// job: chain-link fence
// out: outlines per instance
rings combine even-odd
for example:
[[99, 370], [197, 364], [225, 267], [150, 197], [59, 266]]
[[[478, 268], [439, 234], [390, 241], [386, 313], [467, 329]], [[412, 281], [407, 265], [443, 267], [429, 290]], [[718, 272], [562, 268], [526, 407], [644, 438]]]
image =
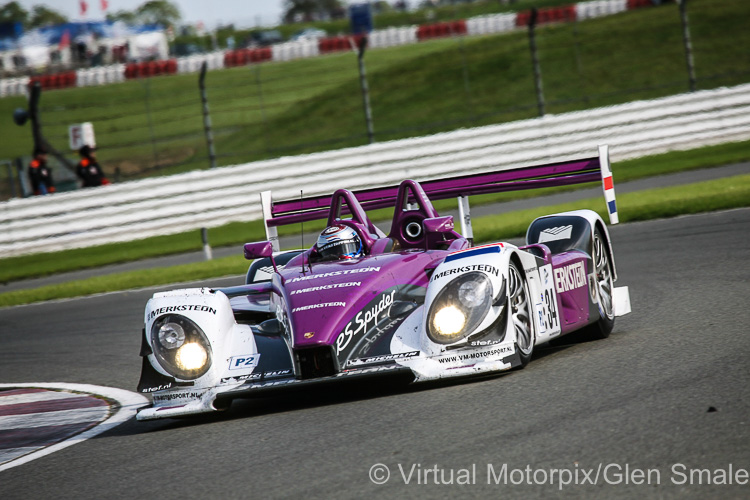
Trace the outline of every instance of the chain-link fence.
[[[533, 30], [523, 27], [502, 36], [454, 37], [364, 53], [374, 141], [384, 141], [456, 129], [572, 111], [708, 88], [740, 84], [750, 81], [750, 31], [745, 28], [750, 15], [750, 4], [745, 0], [691, 0], [686, 5], [688, 39], [678, 5], [673, 3], [593, 20], [535, 26]], [[369, 142], [357, 56], [356, 51], [282, 63], [252, 64], [205, 74], [205, 86], [217, 166], [228, 165], [274, 157], [360, 145]], [[101, 161], [108, 177], [118, 180], [210, 168], [198, 74], [192, 74], [130, 81], [114, 85], [44, 93], [41, 102], [41, 121], [46, 138], [60, 150], [67, 146], [67, 127], [73, 123], [93, 122]], [[29, 130], [11, 125], [7, 135], [8, 143], [30, 149]], [[0, 171], [0, 197], [14, 196], [7, 176], [13, 169]], [[10, 113], [13, 106], [24, 105], [23, 99], [0, 99], [0, 113]]]

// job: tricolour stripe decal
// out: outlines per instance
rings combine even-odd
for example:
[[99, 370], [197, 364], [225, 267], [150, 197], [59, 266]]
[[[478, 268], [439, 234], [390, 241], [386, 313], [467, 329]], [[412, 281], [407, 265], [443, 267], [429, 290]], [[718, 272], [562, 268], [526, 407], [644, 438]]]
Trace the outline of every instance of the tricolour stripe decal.
[[609, 155], [608, 146], [606, 145], [599, 146], [600, 166], [604, 195], [608, 210], [610, 222], [610, 224], [617, 224], [619, 220], [615, 199], [615, 193], [612, 173], [610, 169]]
[[502, 244], [490, 244], [492, 245], [487, 245], [473, 248], [456, 252], [447, 256], [444, 262], [449, 262], [464, 258], [476, 256], [477, 255], [493, 253], [498, 253], [502, 251]]

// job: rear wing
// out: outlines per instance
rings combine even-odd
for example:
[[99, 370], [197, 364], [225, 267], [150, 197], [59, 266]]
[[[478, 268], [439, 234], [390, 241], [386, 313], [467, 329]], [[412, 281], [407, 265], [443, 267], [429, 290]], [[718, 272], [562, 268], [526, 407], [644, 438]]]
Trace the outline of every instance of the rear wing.
[[[473, 239], [468, 196], [475, 195], [578, 184], [601, 180], [609, 214], [610, 224], [618, 224], [618, 220], [608, 146], [599, 146], [599, 156], [565, 162], [424, 181], [419, 183], [430, 200], [457, 198], [463, 237]], [[279, 251], [277, 227], [285, 225], [328, 218], [332, 195], [322, 195], [276, 202], [272, 200], [271, 191], [265, 191], [260, 194], [267, 239], [273, 243], [274, 251]], [[352, 191], [365, 211], [394, 206], [399, 186], [390, 186]]]

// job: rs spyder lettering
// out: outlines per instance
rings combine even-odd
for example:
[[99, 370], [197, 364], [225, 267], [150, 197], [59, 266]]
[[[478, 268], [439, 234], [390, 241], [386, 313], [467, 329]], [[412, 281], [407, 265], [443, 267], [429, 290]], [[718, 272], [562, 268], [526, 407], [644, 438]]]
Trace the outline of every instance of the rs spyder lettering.
[[[348, 346], [354, 336], [369, 331], [368, 324], [372, 323], [377, 324], [379, 317], [384, 310], [393, 303], [395, 290], [391, 290], [390, 294], [383, 294], [378, 302], [370, 309], [361, 311], [355, 316], [354, 320], [349, 322], [337, 339], [336, 344], [338, 355]], [[352, 330], [352, 326], [356, 323], [357, 329]]]

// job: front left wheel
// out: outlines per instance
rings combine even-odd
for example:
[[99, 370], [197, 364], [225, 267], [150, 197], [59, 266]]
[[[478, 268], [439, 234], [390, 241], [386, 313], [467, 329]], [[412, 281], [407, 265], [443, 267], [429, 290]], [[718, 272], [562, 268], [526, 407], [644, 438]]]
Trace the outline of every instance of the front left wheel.
[[591, 339], [602, 339], [607, 338], [613, 329], [615, 318], [613, 302], [613, 278], [612, 265], [606, 245], [606, 240], [603, 236], [599, 228], [596, 228], [594, 235], [592, 254], [592, 258], [595, 271], [595, 283], [598, 307], [600, 316], [599, 320], [587, 327], [586, 332]]
[[512, 326], [514, 330], [515, 336], [516, 352], [518, 353], [520, 361], [520, 368], [525, 367], [531, 359], [534, 348], [535, 337], [531, 319], [531, 306], [529, 300], [528, 288], [522, 275], [515, 264], [511, 262], [509, 267], [508, 278], [508, 284], [509, 306]]

